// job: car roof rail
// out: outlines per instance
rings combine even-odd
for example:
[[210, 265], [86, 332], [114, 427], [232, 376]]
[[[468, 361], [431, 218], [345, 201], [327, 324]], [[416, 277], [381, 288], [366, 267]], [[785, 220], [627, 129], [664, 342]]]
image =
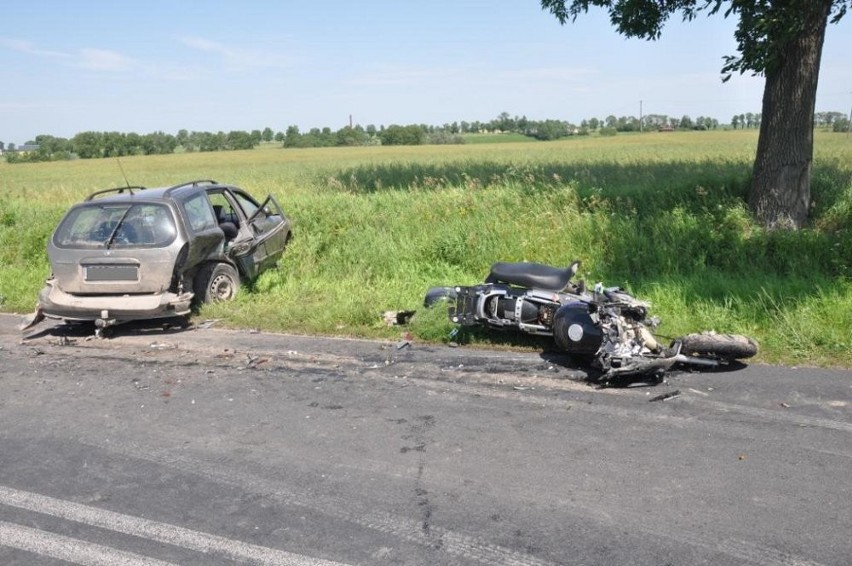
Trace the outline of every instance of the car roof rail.
[[127, 185], [129, 186], [118, 187], [100, 190], [92, 193], [84, 200], [89, 201], [95, 198], [109, 193], [114, 193], [121, 194], [127, 191], [132, 195], [137, 191], [147, 190], [145, 186], [131, 186]]
[[203, 184], [206, 185], [214, 185], [218, 184], [215, 180], [209, 179], [200, 179], [182, 183], [169, 187], [166, 192], [169, 192], [176, 189], [184, 187], [191, 186], [195, 187]]

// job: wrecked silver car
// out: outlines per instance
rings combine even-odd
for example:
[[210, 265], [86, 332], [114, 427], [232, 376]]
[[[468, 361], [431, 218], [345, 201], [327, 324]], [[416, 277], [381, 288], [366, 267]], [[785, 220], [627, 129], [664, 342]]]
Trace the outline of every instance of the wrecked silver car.
[[291, 235], [290, 222], [278, 202], [270, 195], [261, 203], [240, 188], [210, 180], [197, 180], [168, 187], [152, 188], [129, 186], [97, 191], [69, 210], [62, 219], [48, 242], [47, 251], [52, 273], [39, 295], [36, 312], [23, 322], [22, 329], [29, 328], [44, 318], [94, 322], [98, 330], [127, 321], [188, 315], [195, 304], [233, 298], [242, 282], [251, 281], [278, 262]]

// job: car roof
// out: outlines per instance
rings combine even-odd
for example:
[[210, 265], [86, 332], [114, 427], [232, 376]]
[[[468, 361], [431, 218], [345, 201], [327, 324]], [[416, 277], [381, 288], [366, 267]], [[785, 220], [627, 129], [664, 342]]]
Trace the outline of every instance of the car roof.
[[166, 198], [198, 190], [201, 187], [208, 188], [212, 186], [222, 186], [214, 180], [205, 179], [191, 181], [167, 187], [148, 188], [143, 186], [128, 186], [105, 189], [93, 192], [85, 198], [85, 202], [96, 200], [100, 202], [124, 202], [136, 200], [162, 200]]

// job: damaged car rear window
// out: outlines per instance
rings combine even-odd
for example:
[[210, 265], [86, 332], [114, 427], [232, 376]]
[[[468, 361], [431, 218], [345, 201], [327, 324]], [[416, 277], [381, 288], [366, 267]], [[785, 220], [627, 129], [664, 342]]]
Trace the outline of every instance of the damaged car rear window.
[[150, 203], [97, 204], [80, 206], [71, 210], [58, 228], [54, 236], [54, 244], [61, 248], [94, 248], [165, 247], [173, 241], [177, 233], [175, 222], [170, 210], [165, 205]]

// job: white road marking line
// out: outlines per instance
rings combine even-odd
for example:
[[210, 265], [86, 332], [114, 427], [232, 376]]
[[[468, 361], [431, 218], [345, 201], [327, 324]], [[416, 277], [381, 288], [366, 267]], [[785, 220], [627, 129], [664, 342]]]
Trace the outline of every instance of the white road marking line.
[[133, 553], [118, 550], [98, 544], [84, 541], [11, 523], [0, 521], [0, 545], [30, 552], [35, 554], [86, 566], [176, 566], [175, 564], [141, 556]]
[[0, 486], [0, 504], [11, 506], [125, 534], [137, 536], [203, 553], [217, 553], [226, 555], [236, 559], [250, 560], [257, 564], [266, 564], [278, 566], [350, 566], [344, 563], [308, 557], [280, 550], [247, 543], [181, 527], [101, 509], [33, 493]]
[[[278, 503], [297, 506], [319, 512], [330, 517], [346, 521], [355, 525], [432, 549], [439, 545], [441, 554], [452, 555], [491, 566], [557, 566], [557, 563], [539, 559], [522, 550], [514, 550], [487, 542], [437, 525], [432, 525], [427, 533], [423, 528], [423, 520], [378, 510], [372, 505], [355, 504], [340, 497], [326, 495], [298, 493], [282, 487], [281, 483], [252, 473], [230, 470], [220, 470], [201, 460], [186, 456], [183, 451], [157, 450], [130, 442], [112, 442], [108, 444], [88, 443], [84, 441], [83, 446], [148, 462], [174, 470], [200, 476], [212, 481], [245, 490], [251, 494], [268, 498]], [[384, 474], [385, 468], [364, 468]], [[412, 467], [410, 473], [415, 473], [416, 468]]]

